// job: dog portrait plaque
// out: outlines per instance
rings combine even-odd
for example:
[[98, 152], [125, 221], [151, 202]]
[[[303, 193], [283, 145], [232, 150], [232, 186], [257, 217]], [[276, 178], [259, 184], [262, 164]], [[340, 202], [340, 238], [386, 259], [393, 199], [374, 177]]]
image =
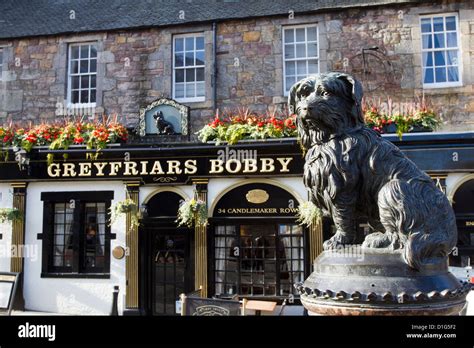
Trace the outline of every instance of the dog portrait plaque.
[[162, 98], [155, 101], [146, 107], [140, 110], [139, 131], [140, 136], [151, 135], [188, 135], [188, 128], [189, 108], [171, 99], [166, 98]]

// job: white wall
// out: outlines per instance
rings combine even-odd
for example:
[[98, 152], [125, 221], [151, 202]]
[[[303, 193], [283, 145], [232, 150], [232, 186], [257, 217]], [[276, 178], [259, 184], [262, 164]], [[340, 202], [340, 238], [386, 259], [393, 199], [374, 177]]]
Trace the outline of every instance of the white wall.
[[[123, 295], [125, 291], [125, 258], [118, 260], [111, 256], [110, 273], [110, 279], [103, 279], [41, 278], [42, 241], [37, 239], [37, 234], [42, 233], [43, 217], [43, 203], [40, 198], [42, 192], [66, 191], [98, 191], [108, 190], [115, 191], [112, 203], [125, 199], [124, 183], [117, 181], [109, 181], [107, 182], [41, 183], [30, 183], [27, 188], [26, 223], [25, 244], [38, 248], [38, 258], [25, 258], [24, 294], [26, 309], [31, 310], [71, 314], [104, 315], [109, 315], [111, 311], [114, 285], [120, 286], [120, 292], [118, 302], [120, 313], [123, 306]], [[111, 252], [115, 246], [125, 247], [125, 221], [117, 220], [111, 228], [111, 233], [115, 233], [117, 238], [111, 241]]]
[[[11, 248], [12, 226], [10, 222], [6, 222], [4, 223], [0, 223], [0, 234], [2, 234], [2, 238], [0, 241], [0, 272], [10, 272], [10, 252]], [[13, 200], [13, 190], [9, 184], [0, 184], [0, 208], [12, 208]]]

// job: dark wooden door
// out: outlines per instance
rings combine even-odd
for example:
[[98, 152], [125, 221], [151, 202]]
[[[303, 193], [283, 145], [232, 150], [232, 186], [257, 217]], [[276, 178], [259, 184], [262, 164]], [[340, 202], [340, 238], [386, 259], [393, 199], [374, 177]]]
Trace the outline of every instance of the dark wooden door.
[[181, 293], [185, 293], [190, 291], [190, 255], [189, 251], [190, 247], [188, 231], [170, 230], [160, 230], [154, 231], [152, 239], [151, 267], [152, 279], [152, 309], [153, 315], [175, 315], [175, 304]]

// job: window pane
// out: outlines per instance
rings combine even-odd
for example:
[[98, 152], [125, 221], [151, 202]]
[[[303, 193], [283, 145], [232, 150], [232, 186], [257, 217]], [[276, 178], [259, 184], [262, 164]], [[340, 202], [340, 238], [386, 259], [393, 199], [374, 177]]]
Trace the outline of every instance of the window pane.
[[437, 17], [433, 18], [433, 31], [436, 32], [440, 32], [444, 30], [444, 28], [443, 21], [444, 23], [443, 17]]
[[90, 94], [90, 103], [95, 103], [96, 101], [96, 89], [91, 89]]
[[97, 56], [97, 48], [93, 45], [91, 45], [90, 57], [92, 58], [96, 58]]
[[315, 43], [310, 43], [307, 45], [308, 53], [308, 57], [317, 57], [318, 55], [317, 48], [317, 44]]
[[430, 34], [426, 35], [422, 35], [422, 45], [423, 49], [429, 49], [433, 47], [432, 39], [432, 35]]
[[444, 33], [440, 33], [438, 34], [434, 34], [434, 48], [444, 48], [445, 46], [444, 37]]
[[317, 28], [315, 27], [310, 27], [308, 28], [307, 29], [307, 41], [316, 41], [317, 39]]
[[178, 98], [183, 98], [184, 96], [184, 83], [176, 83], [175, 86], [175, 97]]
[[84, 45], [80, 47], [80, 57], [83, 58], [88, 58], [89, 56], [89, 45]]
[[78, 61], [73, 61], [71, 62], [71, 66], [70, 73], [72, 74], [76, 74], [78, 73], [78, 69], [79, 63]]
[[91, 88], [96, 88], [96, 75], [92, 75], [90, 76], [91, 80]]
[[89, 87], [89, 76], [87, 75], [85, 76], [81, 76], [81, 88], [84, 89], [88, 89]]
[[196, 81], [204, 81], [204, 68], [197, 68], [196, 71]]
[[452, 30], [456, 30], [456, 20], [455, 16], [448, 16], [450, 17], [446, 17], [446, 30], [450, 31]]
[[451, 82], [455, 82], [459, 81], [459, 78], [458, 67], [449, 67], [447, 68], [448, 72], [448, 81]]
[[195, 69], [184, 69], [186, 70], [185, 79], [186, 82], [191, 82], [195, 81]]
[[286, 90], [288, 91], [296, 82], [296, 80], [294, 76], [290, 76], [292, 77], [286, 77]]
[[193, 83], [187, 83], [185, 89], [185, 97], [190, 98], [195, 97], [195, 84]]
[[90, 59], [90, 72], [92, 73], [96, 73], [97, 71], [97, 61], [96, 59], [92, 59], [91, 61]]
[[188, 51], [193, 51], [194, 49], [194, 37], [187, 37], [189, 38], [185, 38], [185, 50]]
[[297, 28], [295, 31], [296, 38], [296, 42], [305, 42], [305, 28]]
[[423, 66], [425, 67], [429, 67], [433, 66], [433, 53], [431, 52], [423, 52], [422, 57], [423, 55]]
[[447, 33], [446, 35], [447, 41], [447, 47], [457, 47], [457, 33], [455, 32], [451, 33]]
[[431, 18], [423, 18], [421, 21], [421, 27], [422, 33], [428, 33], [432, 31], [431, 24]]
[[285, 62], [285, 71], [287, 76], [290, 75], [295, 75], [296, 73], [295, 62], [293, 61], [289, 61], [291, 62]]
[[316, 60], [309, 60], [308, 63], [308, 74], [314, 74], [318, 73], [318, 61]]
[[185, 65], [188, 66], [193, 66], [194, 64], [194, 52], [186, 52], [185, 55]]
[[78, 46], [75, 46], [71, 47], [71, 58], [74, 59], [78, 59], [79, 57], [79, 48]]
[[79, 103], [79, 92], [77, 91], [72, 91], [71, 98], [71, 103]]
[[300, 75], [305, 75], [307, 74], [306, 65], [306, 61], [297, 61], [297, 74]]
[[80, 103], [87, 103], [89, 102], [88, 91], [89, 90], [82, 90], [80, 94]]
[[71, 79], [71, 85], [72, 89], [79, 89], [79, 77], [77, 76], [73, 76]]
[[184, 82], [184, 69], [176, 69], [175, 72], [175, 82]]
[[458, 52], [457, 50], [448, 50], [450, 51], [446, 51], [447, 55], [447, 64], [450, 65], [458, 65], [458, 60], [457, 56]]
[[196, 37], [196, 50], [203, 50], [204, 48], [204, 37]]
[[289, 44], [285, 45], [285, 59], [291, 59], [295, 58], [294, 49], [294, 45], [287, 45]]
[[195, 65], [204, 65], [204, 51], [198, 51], [196, 52], [195, 61]]
[[196, 85], [196, 96], [199, 97], [204, 97], [205, 95], [205, 83], [203, 82], [197, 82]]
[[445, 56], [445, 52], [443, 51], [436, 51], [438, 52], [434, 52], [435, 61], [435, 65], [437, 66], [446, 65]]
[[442, 67], [443, 68], [435, 68], [436, 80], [436, 82], [446, 82], [446, 68]]
[[302, 58], [306, 57], [306, 46], [303, 42], [303, 44], [296, 44], [296, 57], [298, 58]]
[[175, 52], [180, 52], [184, 51], [184, 39], [182, 38], [178, 38], [176, 39], [175, 40]]
[[294, 42], [294, 29], [285, 29], [284, 32], [284, 42], [286, 43], [290, 43]]
[[81, 60], [80, 63], [80, 73], [87, 73], [88, 71], [88, 60]]
[[429, 69], [424, 69], [424, 83], [432, 83], [434, 82], [434, 78], [433, 69], [431, 68], [427, 68]]
[[175, 54], [175, 65], [176, 67], [180, 67], [184, 66], [184, 54], [182, 53], [179, 53]]

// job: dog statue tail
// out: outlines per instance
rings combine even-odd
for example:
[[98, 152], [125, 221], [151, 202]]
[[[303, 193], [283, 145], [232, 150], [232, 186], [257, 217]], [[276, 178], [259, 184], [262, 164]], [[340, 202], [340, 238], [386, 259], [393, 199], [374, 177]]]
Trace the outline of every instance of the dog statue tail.
[[429, 177], [413, 178], [407, 181], [395, 179], [387, 183], [379, 193], [379, 204], [381, 221], [388, 231], [394, 231], [403, 236], [404, 246], [403, 256], [406, 263], [412, 268], [420, 270], [426, 265], [436, 262], [444, 262], [456, 244], [457, 240], [457, 230], [455, 217], [447, 198], [434, 184]]

